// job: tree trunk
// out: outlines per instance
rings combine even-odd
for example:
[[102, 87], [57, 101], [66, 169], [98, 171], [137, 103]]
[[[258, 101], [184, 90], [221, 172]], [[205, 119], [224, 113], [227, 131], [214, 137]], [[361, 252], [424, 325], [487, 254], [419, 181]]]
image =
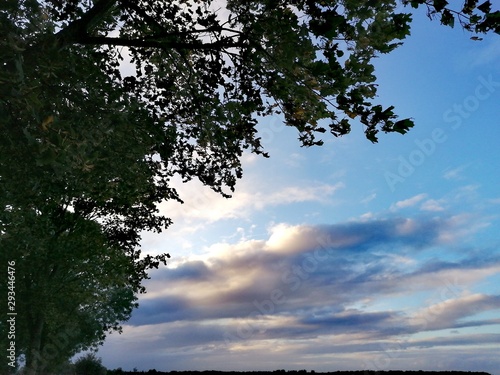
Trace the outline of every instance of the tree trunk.
[[44, 320], [42, 316], [38, 316], [33, 326], [30, 337], [29, 346], [27, 349], [26, 358], [26, 375], [38, 375], [40, 371], [44, 366], [45, 361], [42, 355], [41, 350], [41, 346], [42, 336], [43, 332]]

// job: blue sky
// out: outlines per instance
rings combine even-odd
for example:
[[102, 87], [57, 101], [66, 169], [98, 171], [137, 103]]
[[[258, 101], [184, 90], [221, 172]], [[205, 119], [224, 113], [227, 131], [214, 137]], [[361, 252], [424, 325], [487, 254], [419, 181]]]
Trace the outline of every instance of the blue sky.
[[232, 199], [224, 199], [195, 182], [177, 186], [187, 204], [165, 203], [159, 208], [176, 222], [162, 235], [144, 234], [143, 247], [149, 253], [170, 252], [172, 258], [168, 268], [153, 272], [137, 309], [121, 335], [111, 334], [98, 354], [107, 368], [174, 370], [252, 370], [301, 369], [324, 371], [371, 369], [376, 370], [403, 369], [485, 371], [500, 375], [500, 220], [500, 153], [497, 148], [500, 137], [500, 38], [495, 34], [478, 43], [460, 29], [452, 29], [430, 22], [421, 11], [416, 16], [412, 34], [398, 50], [377, 60], [378, 103], [395, 106], [400, 117], [413, 117], [417, 125], [410, 133], [381, 135], [378, 144], [373, 145], [363, 137], [361, 125], [355, 125], [349, 135], [342, 138], [324, 137], [324, 147], [300, 148], [295, 131], [284, 127], [278, 117], [263, 119], [259, 128], [270, 158], [244, 155], [244, 175]]

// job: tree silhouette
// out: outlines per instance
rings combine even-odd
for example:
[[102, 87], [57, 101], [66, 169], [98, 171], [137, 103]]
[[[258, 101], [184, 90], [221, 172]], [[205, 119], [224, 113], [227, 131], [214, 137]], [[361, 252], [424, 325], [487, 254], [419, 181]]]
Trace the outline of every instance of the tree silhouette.
[[89, 353], [84, 356], [77, 359], [74, 365], [75, 371], [75, 375], [107, 375], [107, 370], [102, 364], [102, 360], [93, 353]]

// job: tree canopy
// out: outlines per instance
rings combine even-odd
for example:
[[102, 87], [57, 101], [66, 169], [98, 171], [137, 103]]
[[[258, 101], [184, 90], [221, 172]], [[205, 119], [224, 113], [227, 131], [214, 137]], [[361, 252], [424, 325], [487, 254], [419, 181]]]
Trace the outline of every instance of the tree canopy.
[[[393, 105], [386, 108], [376, 102], [377, 87], [373, 58], [394, 50], [410, 33], [411, 15], [401, 10], [396, 0], [358, 1], [261, 0], [257, 1], [148, 0], [4, 0], [0, 5], [0, 241], [3, 263], [16, 260], [18, 293], [24, 304], [19, 306], [19, 330], [27, 335], [18, 346], [34, 374], [45, 369], [33, 363], [65, 327], [78, 327], [76, 336], [51, 360], [55, 362], [102, 341], [104, 335], [128, 318], [149, 269], [167, 261], [168, 254], [143, 257], [139, 248], [141, 231], [160, 231], [170, 224], [169, 218], [158, 213], [157, 204], [167, 199], [182, 200], [169, 181], [176, 175], [186, 181], [195, 178], [228, 198], [242, 174], [241, 157], [245, 150], [267, 157], [256, 128], [260, 118], [278, 113], [286, 124], [296, 129], [302, 146], [322, 145], [322, 134], [346, 135], [357, 120], [363, 124], [367, 139], [375, 143], [380, 132], [406, 133], [413, 125], [412, 119], [398, 119]], [[425, 6], [429, 16], [450, 27], [457, 23], [478, 39], [477, 33], [500, 32], [499, 11], [492, 11], [490, 2], [465, 1], [461, 7], [452, 10], [446, 0], [402, 1], [413, 7]], [[124, 74], [123, 63], [129, 58], [136, 71]], [[6, 289], [5, 278], [1, 279], [0, 286]], [[74, 314], [60, 314], [66, 308]]]

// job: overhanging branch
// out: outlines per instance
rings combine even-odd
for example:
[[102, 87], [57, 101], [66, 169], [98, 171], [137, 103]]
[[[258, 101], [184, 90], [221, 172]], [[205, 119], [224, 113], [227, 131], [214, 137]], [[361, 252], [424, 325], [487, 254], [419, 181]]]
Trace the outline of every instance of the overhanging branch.
[[114, 6], [117, 0], [100, 0], [95, 3], [93, 7], [88, 10], [81, 18], [72, 22], [66, 27], [57, 33], [56, 36], [58, 38], [60, 47], [64, 47], [66, 45], [75, 43], [79, 38], [87, 36], [102, 20]]
[[161, 40], [139, 39], [131, 39], [114, 37], [98, 36], [81, 36], [75, 40], [74, 43], [86, 45], [103, 45], [127, 47], [148, 48], [153, 48], [164, 49], [168, 48], [179, 49], [188, 49], [192, 50], [201, 49], [219, 49], [237, 47], [243, 47], [242, 43], [232, 40], [225, 39], [210, 43], [204, 43], [200, 41], [194, 42], [181, 42], [173, 40]]

